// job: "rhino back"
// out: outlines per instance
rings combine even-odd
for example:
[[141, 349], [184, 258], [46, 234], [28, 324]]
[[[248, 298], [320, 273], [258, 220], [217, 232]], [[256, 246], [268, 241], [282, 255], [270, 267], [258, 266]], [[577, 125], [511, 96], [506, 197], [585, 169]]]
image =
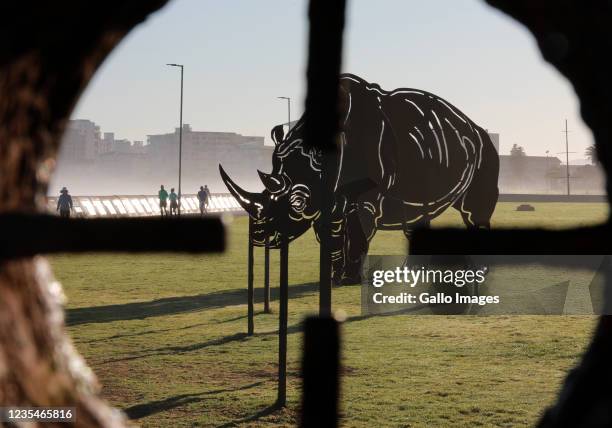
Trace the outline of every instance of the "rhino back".
[[459, 197], [468, 187], [481, 159], [482, 145], [490, 139], [483, 139], [483, 131], [461, 112], [445, 100], [427, 92], [408, 88], [399, 89], [389, 92], [352, 75], [345, 75], [341, 81], [345, 99], [344, 140], [340, 183], [367, 178], [376, 183], [379, 194], [401, 201], [412, 203], [416, 206], [421, 204], [448, 205], [448, 201]]
[[393, 184], [387, 193], [407, 201], [434, 202], [457, 196], [467, 189], [481, 158], [483, 141], [478, 128], [463, 114], [438, 97], [421, 91], [413, 90], [398, 90], [382, 99], [382, 108], [393, 131], [389, 138], [392, 149], [401, 162], [394, 172]]

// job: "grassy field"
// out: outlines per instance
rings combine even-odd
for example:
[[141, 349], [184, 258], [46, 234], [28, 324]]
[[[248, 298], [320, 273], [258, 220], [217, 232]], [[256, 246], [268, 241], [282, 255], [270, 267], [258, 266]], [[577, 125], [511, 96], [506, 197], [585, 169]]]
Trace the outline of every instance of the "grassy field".
[[[296, 424], [299, 390], [300, 321], [319, 307], [316, 289], [318, 247], [311, 231], [290, 247], [289, 370], [288, 409], [272, 412], [269, 406], [275, 401], [277, 333], [277, 252], [272, 252], [273, 314], [262, 314], [261, 295], [263, 250], [256, 249], [256, 336], [246, 338], [246, 218], [236, 218], [231, 226], [228, 251], [221, 255], [191, 256], [170, 254], [156, 255], [68, 255], [51, 257], [51, 262], [67, 293], [69, 330], [77, 346], [101, 379], [104, 396], [145, 427], [197, 426], [292, 426]], [[343, 426], [353, 427], [531, 426], [554, 397], [566, 370], [577, 361], [595, 324], [592, 316], [500, 316], [490, 317], [412, 316], [360, 317], [360, 290], [357, 286], [334, 288], [334, 307], [349, 314], [343, 329], [343, 355], [342, 404]], [[536, 212], [516, 212], [514, 203], [499, 203], [492, 226], [537, 226], [566, 227], [603, 221], [607, 216], [606, 204], [535, 204]], [[371, 245], [371, 254], [404, 254], [406, 245], [401, 232], [380, 232]], [[460, 225], [458, 214], [448, 211], [435, 224]]]

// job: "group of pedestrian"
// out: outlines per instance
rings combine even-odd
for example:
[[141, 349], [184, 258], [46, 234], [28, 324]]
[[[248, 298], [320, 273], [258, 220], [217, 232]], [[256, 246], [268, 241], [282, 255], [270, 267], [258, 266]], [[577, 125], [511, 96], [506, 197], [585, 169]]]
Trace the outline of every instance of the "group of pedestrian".
[[[168, 216], [167, 203], [168, 199], [170, 202], [170, 216], [178, 215], [179, 203], [178, 196], [172, 187], [169, 194], [162, 184], [158, 193], [158, 194], [161, 217]], [[60, 192], [60, 195], [57, 201], [56, 212], [57, 210], [62, 218], [69, 218], [72, 210], [73, 210], [73, 202], [67, 188], [63, 187]], [[199, 203], [200, 212], [202, 216], [207, 213], [210, 196], [210, 192], [208, 187], [207, 185], [201, 186], [197, 196]]]
[[160, 211], [161, 216], [168, 216], [167, 204], [167, 200], [170, 199], [170, 216], [178, 214], [178, 195], [175, 193], [174, 188], [171, 188], [170, 194], [165, 190], [164, 185], [160, 185], [162, 186], [158, 192]]
[[[158, 195], [161, 216], [168, 216], [167, 205], [167, 201], [170, 200], [170, 216], [174, 216], [178, 214], [178, 196], [172, 187], [169, 195], [162, 184], [161, 185]], [[209, 203], [210, 192], [207, 185], [200, 187], [200, 190], [197, 194], [199, 204], [200, 212], [202, 216], [207, 213], [208, 201]]]

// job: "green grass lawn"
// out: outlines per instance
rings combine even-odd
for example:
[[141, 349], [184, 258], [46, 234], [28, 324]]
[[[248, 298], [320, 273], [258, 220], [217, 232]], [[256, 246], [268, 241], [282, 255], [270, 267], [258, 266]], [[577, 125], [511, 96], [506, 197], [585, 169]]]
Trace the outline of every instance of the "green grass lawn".
[[[317, 308], [318, 246], [311, 231], [290, 246], [289, 357], [288, 408], [270, 413], [268, 407], [275, 401], [277, 364], [277, 303], [278, 253], [272, 251], [273, 314], [262, 314], [261, 295], [263, 250], [256, 248], [256, 335], [246, 338], [246, 217], [237, 217], [230, 227], [228, 252], [220, 255], [191, 256], [171, 254], [151, 255], [61, 255], [50, 258], [56, 275], [64, 285], [68, 301], [67, 313], [70, 332], [77, 346], [100, 378], [104, 396], [146, 427], [197, 426], [292, 426], [296, 424], [299, 395], [300, 322]], [[342, 328], [343, 371], [341, 404], [344, 427], [532, 426], [546, 406], [552, 402], [567, 369], [577, 361], [589, 339], [595, 319], [588, 316], [500, 316], [490, 317], [402, 315], [360, 318], [360, 290], [358, 286], [334, 288], [333, 305], [349, 314]], [[536, 203], [536, 212], [515, 212], [516, 203], [500, 203], [493, 218], [493, 227], [532, 226], [567, 227], [603, 221], [607, 216], [606, 204]], [[380, 232], [371, 244], [371, 254], [404, 254], [406, 243], [401, 232]], [[449, 210], [434, 225], [461, 225], [458, 213]]]

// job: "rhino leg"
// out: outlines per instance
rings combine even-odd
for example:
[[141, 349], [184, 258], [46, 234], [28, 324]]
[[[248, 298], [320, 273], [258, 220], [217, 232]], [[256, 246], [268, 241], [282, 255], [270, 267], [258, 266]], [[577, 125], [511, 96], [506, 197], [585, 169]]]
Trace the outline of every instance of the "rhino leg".
[[[332, 281], [334, 285], [340, 285], [345, 265], [345, 253], [344, 249], [345, 245], [345, 226], [346, 222], [344, 217], [343, 208], [339, 209], [334, 208], [332, 212], [332, 228], [331, 233], [330, 248], [332, 268]], [[316, 219], [313, 225], [317, 241], [321, 242], [320, 237], [320, 224]]]
[[497, 200], [497, 189], [495, 189], [494, 196], [486, 195], [473, 191], [471, 194], [469, 190], [466, 194], [453, 205], [461, 214], [463, 221], [467, 228], [481, 228], [490, 229], [490, 222]]
[[419, 220], [418, 222], [412, 223], [405, 222], [403, 225], [403, 232], [407, 239], [410, 239], [412, 235], [414, 230], [419, 229], [429, 229], [431, 225], [430, 219], [428, 218], [424, 218], [426, 219]]
[[498, 155], [492, 144], [485, 144], [483, 148], [482, 161], [480, 168], [476, 170], [474, 177], [469, 187], [465, 193], [453, 206], [460, 212], [465, 225], [469, 228], [490, 228], [490, 221], [496, 206], [499, 194], [498, 187], [498, 178], [499, 164]]
[[350, 284], [361, 283], [362, 279], [362, 269], [364, 260], [367, 255], [369, 247], [369, 243], [375, 232], [375, 217], [371, 211], [360, 208], [354, 208], [347, 213], [346, 217], [345, 246], [344, 250], [345, 254], [345, 263], [342, 281], [343, 284]]
[[345, 264], [345, 254], [344, 250], [345, 240], [345, 227], [346, 223], [344, 218], [340, 219], [336, 219], [332, 224], [331, 256], [332, 270], [332, 281], [334, 285], [340, 285]]
[[490, 221], [496, 205], [498, 197], [498, 191], [497, 184], [495, 181], [493, 184], [481, 183], [473, 183], [463, 197], [452, 206], [459, 211], [462, 217], [463, 221], [467, 228], [481, 228], [490, 229]]

